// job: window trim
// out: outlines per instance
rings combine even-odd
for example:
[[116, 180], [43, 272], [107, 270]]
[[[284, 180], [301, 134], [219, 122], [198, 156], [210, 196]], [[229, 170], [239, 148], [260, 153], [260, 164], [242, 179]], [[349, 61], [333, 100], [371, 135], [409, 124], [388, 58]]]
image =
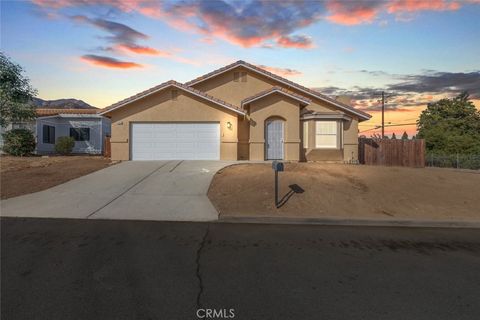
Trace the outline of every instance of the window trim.
[[48, 124], [43, 124], [42, 129], [42, 143], [47, 144], [55, 144], [55, 140], [56, 130], [55, 126], [47, 125]]
[[[339, 121], [333, 121], [329, 120], [329, 121], [322, 120], [318, 120], [316, 121], [315, 122], [315, 148], [318, 149], [340, 149], [339, 136]], [[318, 131], [318, 123], [335, 123], [335, 133], [329, 133], [319, 134]], [[317, 137], [320, 136], [335, 136], [335, 146], [329, 145], [319, 145], [319, 143]]]
[[308, 121], [304, 121], [303, 124], [303, 148], [308, 148], [308, 144], [309, 130], [309, 125]]

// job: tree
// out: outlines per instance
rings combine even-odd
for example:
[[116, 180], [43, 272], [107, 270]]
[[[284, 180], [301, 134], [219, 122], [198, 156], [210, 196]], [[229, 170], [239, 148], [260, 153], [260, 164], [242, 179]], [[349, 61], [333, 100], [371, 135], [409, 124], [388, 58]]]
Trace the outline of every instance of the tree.
[[404, 140], [409, 140], [408, 134], [407, 134], [405, 130], [404, 133], [402, 135], [401, 139]]
[[26, 121], [35, 119], [35, 108], [31, 101], [37, 92], [30, 84], [30, 80], [23, 75], [24, 71], [21, 66], [12, 62], [0, 51], [0, 126], [5, 127], [13, 121]]
[[31, 154], [35, 149], [36, 144], [34, 135], [30, 130], [26, 129], [13, 129], [3, 134], [4, 141], [3, 150], [7, 153], [14, 156], [23, 156]]
[[392, 133], [391, 141], [392, 140], [396, 140], [397, 139], [395, 133]]
[[480, 154], [480, 113], [469, 99], [469, 94], [465, 92], [451, 99], [446, 98], [433, 103], [428, 104], [427, 108], [422, 112], [417, 122], [418, 132], [417, 138], [421, 138], [425, 139], [427, 151], [442, 154]]

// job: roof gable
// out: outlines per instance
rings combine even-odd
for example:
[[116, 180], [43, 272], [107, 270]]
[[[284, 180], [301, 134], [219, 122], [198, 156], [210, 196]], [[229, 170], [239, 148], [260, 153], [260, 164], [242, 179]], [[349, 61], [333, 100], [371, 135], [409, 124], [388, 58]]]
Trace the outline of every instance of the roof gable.
[[314, 90], [308, 88], [289, 80], [274, 74], [268, 71], [246, 62], [241, 60], [240, 60], [231, 64], [211, 72], [185, 83], [188, 86], [192, 86], [234, 69], [241, 66], [249, 70], [267, 77], [285, 85], [296, 89], [306, 95], [329, 103], [341, 109], [359, 116], [363, 120], [367, 120], [371, 118], [369, 114], [324, 95]]
[[159, 85], [146, 90], [111, 105], [99, 111], [99, 115], [103, 115], [117, 109], [125, 106], [133, 102], [165, 89], [173, 87], [192, 94], [203, 99], [225, 108], [233, 111], [239, 114], [245, 115], [245, 113], [242, 109], [229, 103], [209, 95], [201, 91], [195, 89], [184, 84], [182, 84], [173, 80], [170, 80]]
[[310, 104], [311, 100], [307, 98], [297, 94], [288, 91], [283, 88], [276, 86], [264, 91], [258, 93], [252, 96], [247, 98], [242, 101], [242, 107], [247, 104], [263, 98], [269, 95], [276, 93], [289, 97], [305, 105], [306, 105]]

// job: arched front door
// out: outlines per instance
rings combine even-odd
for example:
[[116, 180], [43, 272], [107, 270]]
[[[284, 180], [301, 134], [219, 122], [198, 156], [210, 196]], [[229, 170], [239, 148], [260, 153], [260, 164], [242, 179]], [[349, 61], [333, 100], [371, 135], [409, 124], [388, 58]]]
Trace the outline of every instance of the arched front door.
[[266, 150], [265, 152], [266, 156], [266, 160], [282, 160], [284, 157], [284, 121], [276, 119], [274, 120], [267, 120], [265, 124], [265, 132]]

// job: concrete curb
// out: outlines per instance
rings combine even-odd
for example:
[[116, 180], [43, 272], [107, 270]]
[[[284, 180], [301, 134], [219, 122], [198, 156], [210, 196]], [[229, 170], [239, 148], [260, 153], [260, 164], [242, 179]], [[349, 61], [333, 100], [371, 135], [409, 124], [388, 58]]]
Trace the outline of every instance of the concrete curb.
[[307, 225], [320, 225], [343, 226], [361, 226], [384, 227], [407, 227], [430, 228], [471, 228], [480, 229], [480, 221], [462, 221], [428, 220], [391, 220], [359, 219], [347, 219], [325, 218], [302, 218], [280, 217], [272, 217], [268, 216], [262, 217], [225, 217], [219, 216], [218, 222], [225, 223], [240, 223], [263, 224], [284, 224]]

